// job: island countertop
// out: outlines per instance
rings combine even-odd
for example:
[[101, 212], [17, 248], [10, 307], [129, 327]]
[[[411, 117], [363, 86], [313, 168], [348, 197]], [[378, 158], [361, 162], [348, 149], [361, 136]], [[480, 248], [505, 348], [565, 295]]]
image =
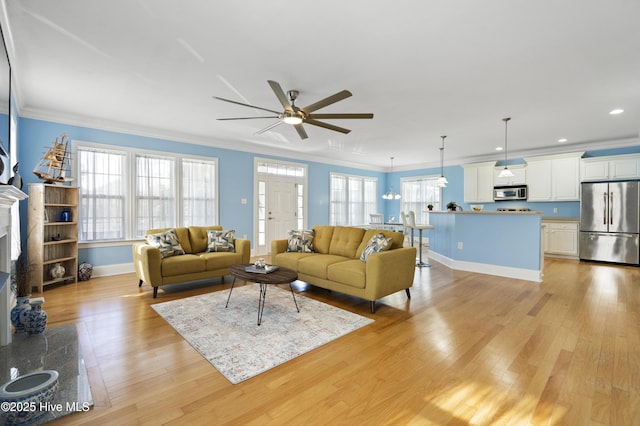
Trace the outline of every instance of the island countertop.
[[543, 212], [535, 211], [488, 211], [482, 210], [484, 211], [429, 211], [428, 214], [463, 214], [484, 215], [488, 214], [497, 215], [495, 214], [502, 215], [543, 215]]

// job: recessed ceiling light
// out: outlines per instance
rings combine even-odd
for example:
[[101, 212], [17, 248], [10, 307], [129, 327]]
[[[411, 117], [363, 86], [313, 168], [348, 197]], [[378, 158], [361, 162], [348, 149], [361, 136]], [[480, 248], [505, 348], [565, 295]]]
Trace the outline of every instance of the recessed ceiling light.
[[494, 149], [497, 151], [499, 151], [503, 150], [503, 147], [502, 146], [498, 146]]
[[568, 139], [564, 138], [562, 138], [557, 141], [560, 143], [564, 143], [568, 141]]
[[623, 109], [617, 108], [619, 109], [614, 109], [609, 112], [610, 115], [617, 115], [623, 113], [624, 111]]

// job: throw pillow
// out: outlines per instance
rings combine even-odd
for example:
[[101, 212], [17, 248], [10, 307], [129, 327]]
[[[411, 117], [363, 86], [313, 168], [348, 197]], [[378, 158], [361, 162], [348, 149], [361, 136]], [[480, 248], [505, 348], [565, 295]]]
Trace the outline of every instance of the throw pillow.
[[390, 248], [391, 244], [392, 238], [386, 238], [382, 233], [378, 233], [371, 238], [365, 247], [361, 255], [360, 260], [366, 262], [368, 257], [372, 254], [384, 251], [389, 248]]
[[235, 230], [208, 230], [207, 233], [208, 240], [206, 252], [235, 252], [234, 240], [235, 238]]
[[184, 255], [185, 253], [180, 243], [174, 230], [172, 229], [159, 234], [149, 234], [145, 236], [147, 243], [159, 249], [162, 257], [163, 258], [180, 255]]
[[313, 253], [313, 239], [315, 234], [314, 230], [305, 230], [301, 231], [295, 230], [290, 230], [289, 234], [287, 252], [300, 252]]

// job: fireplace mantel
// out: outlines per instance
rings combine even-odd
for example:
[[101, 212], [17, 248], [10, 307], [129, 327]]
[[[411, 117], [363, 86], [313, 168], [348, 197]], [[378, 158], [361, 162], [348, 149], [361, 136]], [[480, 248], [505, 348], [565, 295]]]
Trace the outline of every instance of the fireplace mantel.
[[[27, 195], [19, 189], [11, 185], [4, 185], [0, 184], [0, 272], [9, 273], [11, 268], [11, 228], [12, 207], [16, 202], [26, 199]], [[0, 330], [0, 345], [4, 346], [11, 342], [11, 329], [10, 312], [13, 301], [11, 294], [10, 286], [6, 283], [0, 289], [0, 318], [2, 318]]]

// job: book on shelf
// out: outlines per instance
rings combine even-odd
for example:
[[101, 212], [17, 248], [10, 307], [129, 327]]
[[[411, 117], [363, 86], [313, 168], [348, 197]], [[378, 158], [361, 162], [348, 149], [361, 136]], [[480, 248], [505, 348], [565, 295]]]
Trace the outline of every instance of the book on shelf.
[[257, 268], [256, 266], [252, 265], [250, 266], [246, 266], [244, 271], [248, 272], [266, 274], [273, 272], [279, 269], [279, 266], [275, 265], [267, 265], [266, 264], [264, 268]]

